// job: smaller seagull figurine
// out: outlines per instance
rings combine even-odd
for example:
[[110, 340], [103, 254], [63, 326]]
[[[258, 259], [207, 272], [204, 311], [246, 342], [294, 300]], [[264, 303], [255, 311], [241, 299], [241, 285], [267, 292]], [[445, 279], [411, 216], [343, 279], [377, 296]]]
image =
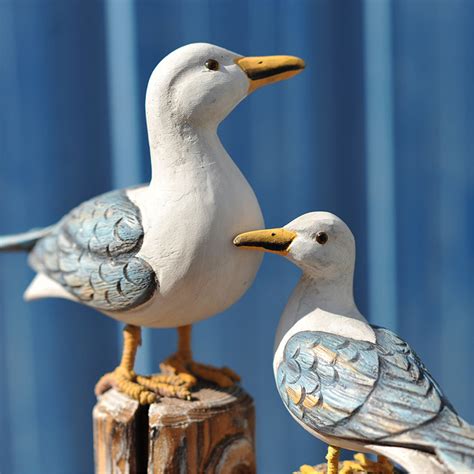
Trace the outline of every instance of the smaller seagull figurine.
[[238, 235], [234, 240], [235, 246], [281, 254], [302, 269], [303, 275], [292, 294], [281, 318], [276, 335], [273, 367], [278, 390], [286, 407], [297, 422], [309, 432], [329, 445], [328, 472], [337, 472], [340, 447], [388, 457], [411, 473], [474, 473], [474, 428], [460, 418], [422, 362], [408, 344], [390, 330], [370, 325], [358, 310], [353, 298], [353, 279], [355, 260], [355, 240], [348, 226], [335, 215], [325, 212], [312, 212], [299, 217], [282, 228], [252, 231]]
[[[150, 184], [110, 192], [86, 201], [67, 214], [56, 225], [23, 234], [0, 237], [0, 251], [22, 250], [28, 252], [30, 264], [37, 274], [24, 295], [29, 300], [50, 297], [66, 298], [88, 306], [126, 324], [121, 364], [113, 372], [105, 375], [97, 384], [96, 393], [100, 394], [112, 386], [143, 404], [153, 403], [158, 396], [173, 396], [188, 399], [198, 377], [226, 388], [233, 385], [239, 377], [226, 367], [219, 369], [193, 361], [191, 346], [191, 325], [223, 311], [239, 299], [251, 285], [260, 264], [261, 255], [244, 255], [231, 244], [237, 232], [263, 226], [263, 217], [254, 192], [221, 143], [217, 134], [218, 126], [237, 104], [258, 88], [292, 77], [304, 69], [304, 60], [293, 56], [245, 57], [211, 44], [197, 43], [184, 46], [171, 53], [158, 64], [149, 80], [146, 96], [146, 113], [152, 172]], [[152, 377], [137, 375], [133, 369], [142, 326], [155, 328], [178, 327], [178, 351], [161, 366], [163, 373]]]

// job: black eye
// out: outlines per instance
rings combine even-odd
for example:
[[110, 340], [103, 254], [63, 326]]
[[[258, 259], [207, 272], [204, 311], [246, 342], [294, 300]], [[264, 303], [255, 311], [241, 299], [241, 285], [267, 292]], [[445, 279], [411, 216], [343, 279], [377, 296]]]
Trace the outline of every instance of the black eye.
[[327, 233], [321, 231], [317, 233], [315, 237], [316, 241], [320, 244], [323, 245], [328, 242], [328, 237]]
[[219, 70], [219, 62], [213, 59], [206, 60], [205, 67], [210, 70], [215, 71]]

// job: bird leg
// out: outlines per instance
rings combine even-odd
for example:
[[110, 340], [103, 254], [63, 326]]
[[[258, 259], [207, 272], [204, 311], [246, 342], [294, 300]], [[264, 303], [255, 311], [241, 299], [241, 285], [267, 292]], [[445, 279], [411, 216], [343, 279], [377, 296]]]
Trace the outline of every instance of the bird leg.
[[171, 376], [175, 376], [179, 377], [187, 388], [191, 388], [197, 384], [198, 378], [215, 384], [222, 388], [231, 387], [241, 379], [237, 374], [227, 367], [219, 368], [196, 362], [192, 359], [191, 340], [192, 325], [187, 325], [178, 328], [178, 351], [159, 366], [163, 373]]
[[128, 325], [124, 329], [124, 343], [121, 363], [114, 371], [104, 375], [96, 384], [95, 392], [97, 396], [103, 393], [112, 387], [143, 404], [150, 404], [156, 401], [158, 396], [171, 397], [190, 400], [191, 396], [189, 389], [195, 386], [199, 378], [214, 383], [221, 387], [230, 387], [240, 380], [239, 376], [226, 367], [220, 369], [208, 365], [197, 363], [192, 359], [191, 342], [191, 325], [178, 328], [178, 351], [159, 366], [163, 373], [149, 376], [137, 375], [133, 370], [138, 347], [141, 343], [141, 330], [138, 326]]
[[337, 474], [339, 470], [339, 464], [340, 448], [333, 446], [329, 445], [328, 447], [328, 451], [326, 456], [327, 464], [327, 474]]
[[300, 474], [338, 474], [339, 470], [339, 464], [340, 448], [329, 445], [326, 457], [327, 463], [327, 469], [325, 470], [320, 468], [321, 466], [314, 467], [309, 465], [304, 465], [300, 466]]
[[142, 404], [148, 404], [153, 403], [156, 399], [157, 395], [136, 381], [137, 377], [133, 369], [137, 350], [141, 342], [141, 330], [138, 326], [128, 325], [123, 329], [123, 335], [124, 339], [122, 357], [119, 366], [113, 371], [102, 376], [96, 385], [95, 390], [96, 395], [99, 396], [112, 387], [138, 401]]
[[122, 358], [119, 366], [114, 371], [104, 375], [97, 383], [95, 388], [95, 392], [97, 396], [103, 393], [112, 387], [145, 405], [155, 402], [158, 396], [171, 396], [186, 399], [190, 399], [190, 393], [184, 385], [182, 380], [176, 376], [171, 375], [145, 376], [135, 374], [134, 368], [136, 353], [139, 345], [141, 345], [141, 330], [138, 326], [128, 325], [123, 330], [124, 340]]

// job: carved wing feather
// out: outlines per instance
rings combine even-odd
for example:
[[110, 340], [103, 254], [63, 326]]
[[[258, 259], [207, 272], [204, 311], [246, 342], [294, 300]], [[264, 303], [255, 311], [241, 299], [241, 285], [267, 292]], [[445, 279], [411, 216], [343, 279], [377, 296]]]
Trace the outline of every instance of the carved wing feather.
[[382, 440], [404, 432], [413, 430], [435, 419], [445, 406], [450, 407], [449, 403], [434, 380], [416, 354], [408, 344], [391, 331], [380, 328], [375, 328], [377, 340], [376, 346], [379, 354], [381, 373], [377, 386], [369, 400], [353, 418], [354, 424], [347, 429], [354, 436], [361, 436], [365, 439], [371, 439]]
[[375, 442], [414, 429], [436, 418], [442, 409], [450, 406], [438, 386], [419, 359], [406, 343], [386, 329], [374, 328], [377, 339], [375, 344], [325, 333], [308, 331], [295, 334], [287, 343], [284, 353], [284, 359], [278, 368], [277, 382], [280, 393], [289, 410], [311, 428], [319, 432], [334, 436]]
[[338, 336], [319, 332], [301, 332], [290, 338], [285, 349], [285, 358], [277, 371], [277, 382], [280, 393], [286, 405], [294, 415], [320, 430], [338, 425], [362, 406], [371, 392], [378, 377], [378, 360], [375, 348], [366, 343], [362, 343]]
[[114, 191], [85, 202], [67, 214], [47, 236], [38, 241], [30, 255], [30, 264], [37, 272], [45, 274], [60, 284], [69, 292], [83, 303], [100, 310], [109, 311], [121, 311], [134, 308], [148, 300], [155, 292], [157, 284], [154, 271], [147, 262], [136, 256], [142, 245], [144, 232], [141, 222], [140, 210], [129, 200], [124, 191]]

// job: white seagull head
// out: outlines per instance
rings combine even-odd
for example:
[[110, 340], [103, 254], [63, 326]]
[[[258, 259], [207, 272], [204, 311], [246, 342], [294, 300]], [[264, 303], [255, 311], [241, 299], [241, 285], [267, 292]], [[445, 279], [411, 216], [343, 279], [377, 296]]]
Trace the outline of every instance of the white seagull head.
[[302, 269], [304, 273], [314, 278], [336, 279], [343, 275], [352, 273], [355, 260], [355, 240], [351, 231], [343, 221], [333, 214], [326, 212], [310, 212], [299, 217], [289, 223], [282, 228], [259, 230], [243, 233], [235, 237], [234, 245], [241, 247], [279, 254], [284, 256], [293, 262]]
[[304, 61], [294, 56], [279, 56], [245, 57], [211, 44], [196, 43], [184, 46], [172, 52], [161, 61], [153, 72], [148, 83], [146, 103], [148, 120], [153, 119], [153, 115], [158, 113], [163, 115], [163, 120], [189, 124], [193, 126], [216, 126], [232, 111], [235, 106], [251, 92], [260, 86], [291, 77], [300, 72], [304, 67]]

